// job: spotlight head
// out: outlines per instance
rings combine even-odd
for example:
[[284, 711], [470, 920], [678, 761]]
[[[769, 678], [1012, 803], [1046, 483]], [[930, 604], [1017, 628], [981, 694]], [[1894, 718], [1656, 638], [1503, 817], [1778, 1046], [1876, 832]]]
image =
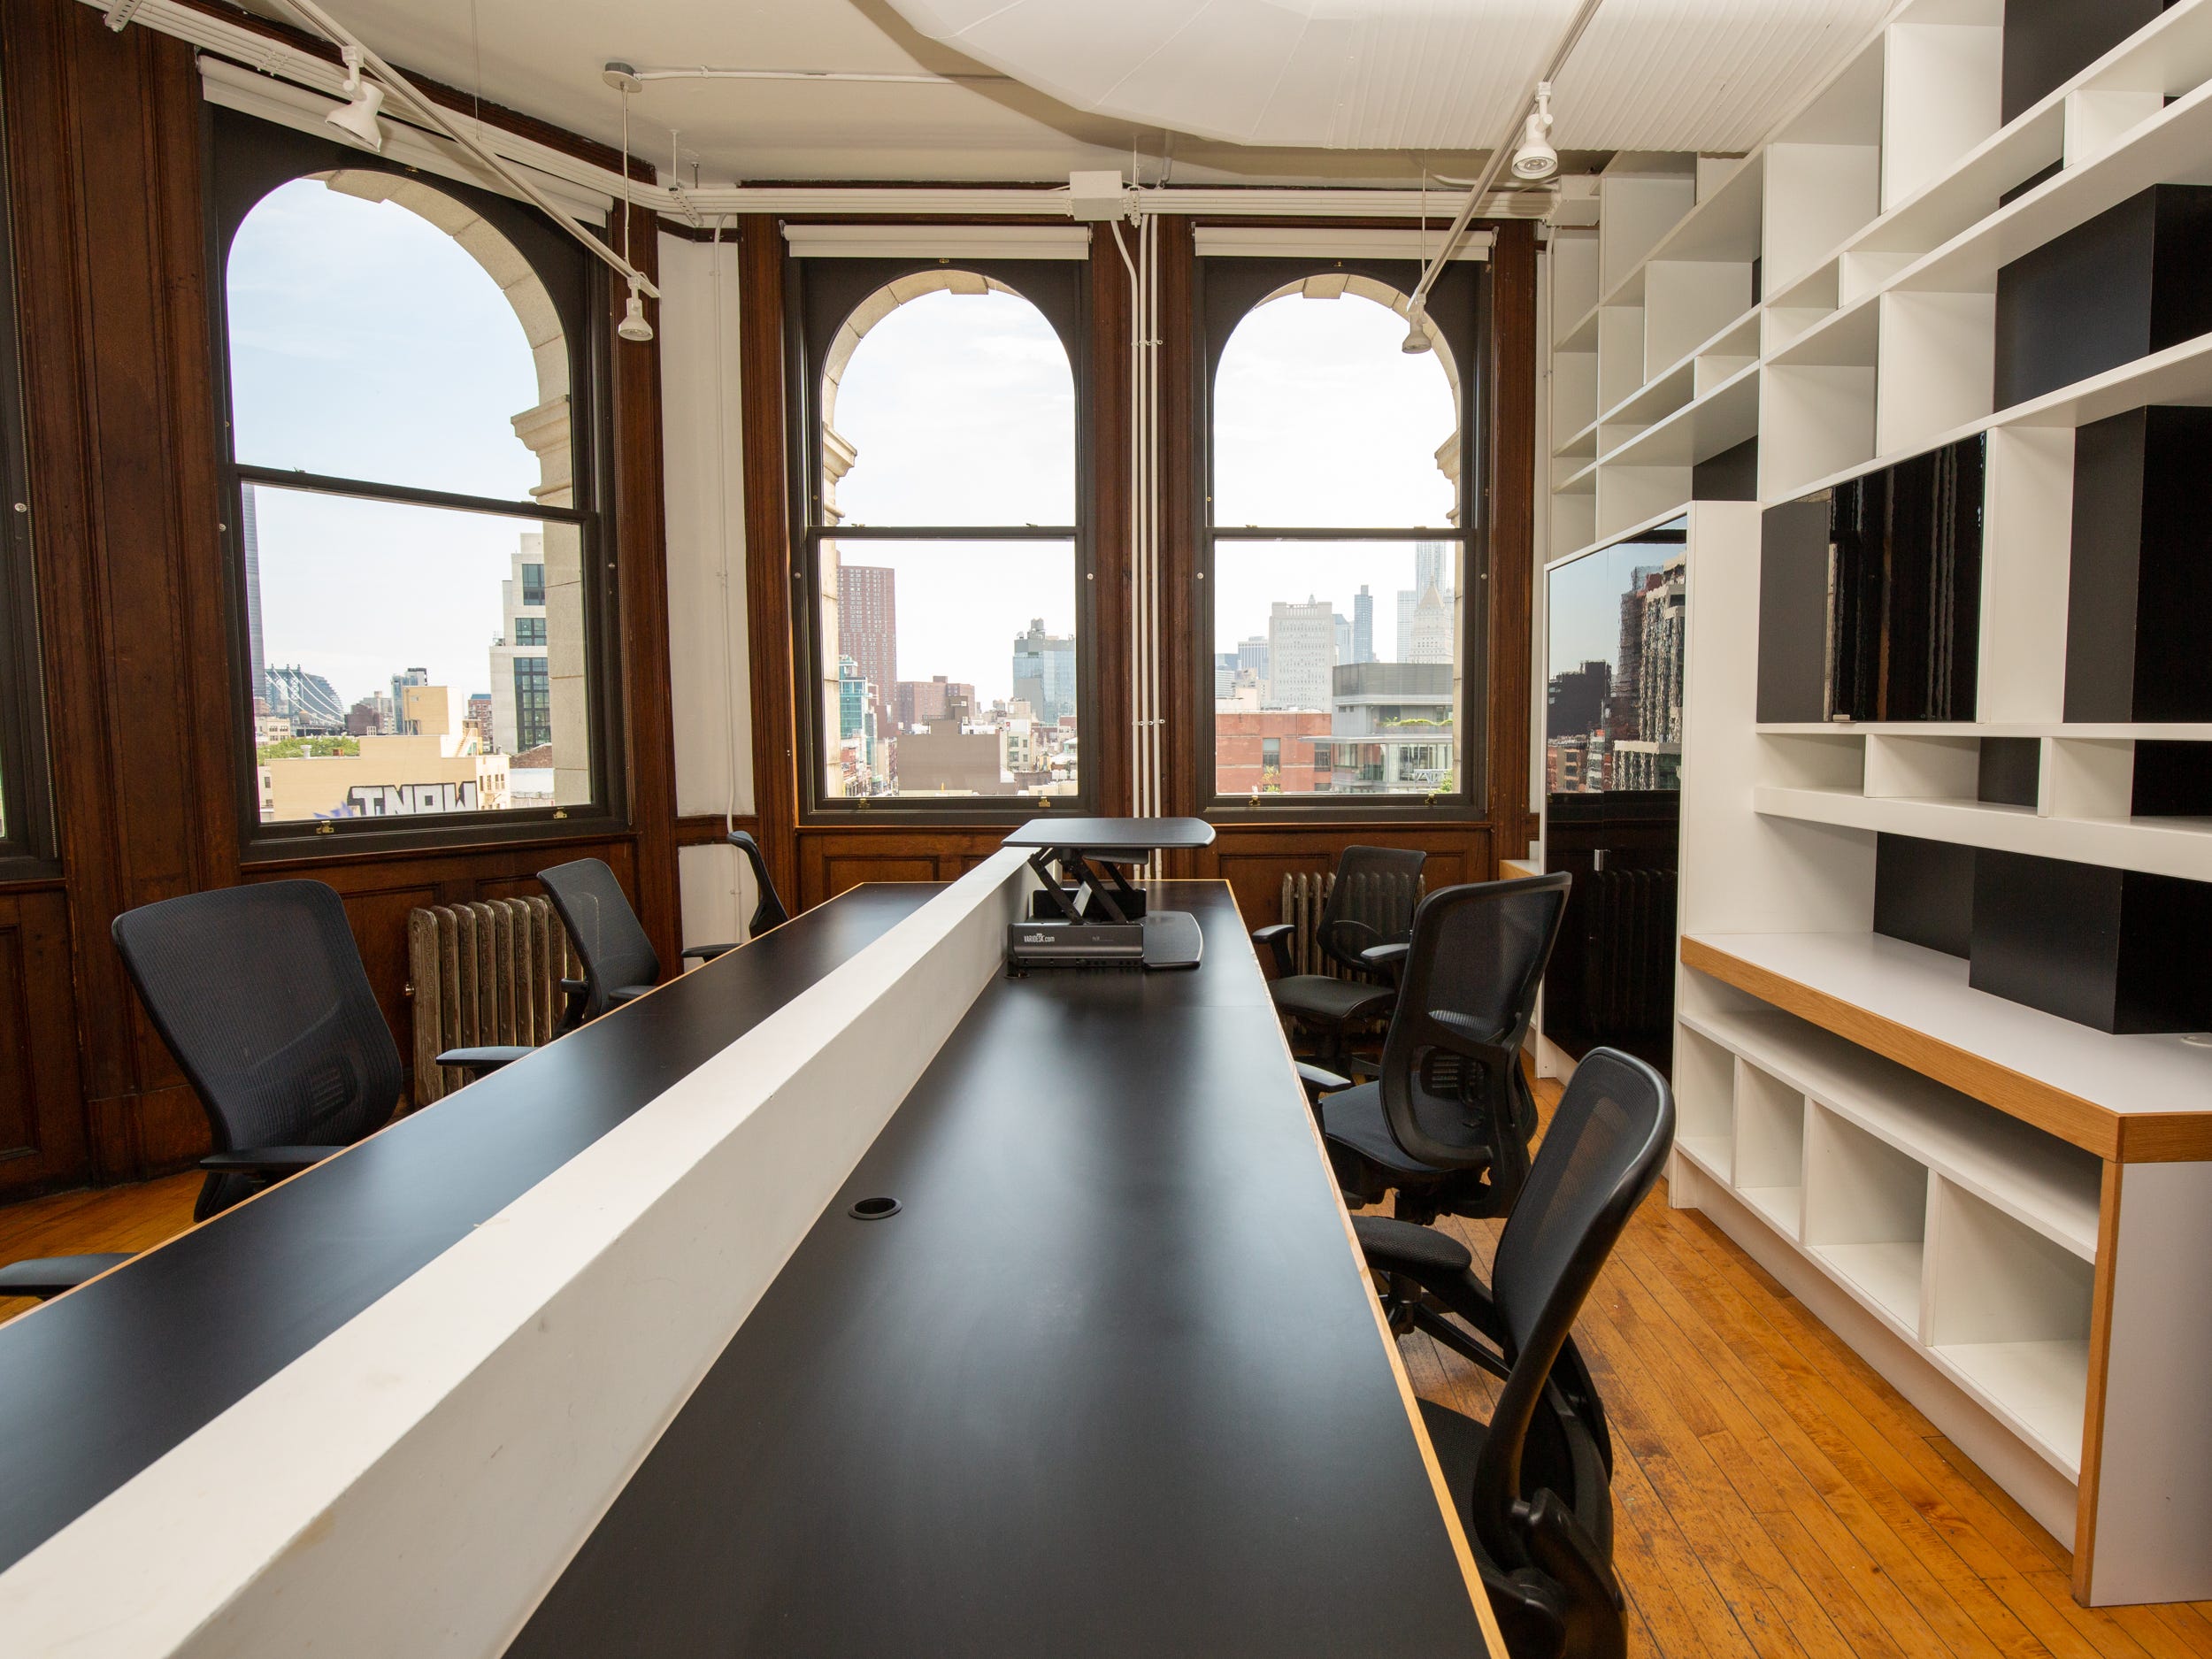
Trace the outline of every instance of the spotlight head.
[[1417, 307], [1409, 311], [1409, 330], [1401, 345], [1401, 351], [1409, 356], [1427, 354], [1433, 349], [1433, 342], [1428, 332], [1425, 308]]
[[1513, 157], [1511, 169], [1516, 178], [1525, 182], [1537, 182], [1550, 177], [1558, 170], [1558, 156], [1548, 138], [1554, 121], [1549, 109], [1550, 82], [1539, 82], [1534, 106], [1525, 119], [1522, 141]]
[[651, 342], [655, 337], [655, 332], [644, 315], [642, 299], [634, 284], [626, 302], [625, 315], [617, 330], [618, 336], [626, 341], [642, 343]]
[[327, 124], [340, 130], [365, 148], [380, 153], [384, 138], [380, 114], [385, 94], [381, 87], [358, 76], [357, 72], [353, 79], [351, 101], [343, 107], [331, 111], [326, 118]]

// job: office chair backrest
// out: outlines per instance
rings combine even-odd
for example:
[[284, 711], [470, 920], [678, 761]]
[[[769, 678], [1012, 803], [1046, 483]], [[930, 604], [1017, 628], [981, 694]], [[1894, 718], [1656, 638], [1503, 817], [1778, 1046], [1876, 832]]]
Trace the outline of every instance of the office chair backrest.
[[[1395, 1010], [1385, 1043], [1379, 1082], [1386, 1121], [1401, 1148], [1427, 1164], [1447, 1170], [1492, 1165], [1532, 1126], [1510, 1122], [1517, 1091], [1518, 1055], [1531, 1022], [1544, 969], [1560, 931], [1571, 877], [1559, 873], [1528, 879], [1457, 886], [1428, 894], [1416, 910]], [[1517, 1169], [1502, 1171], [1517, 1180]]]
[[585, 1018], [596, 1018], [610, 1007], [609, 993], [627, 986], [656, 984], [660, 976], [660, 961], [611, 866], [597, 858], [583, 858], [539, 872], [539, 876], [583, 966], [588, 990], [583, 1012]]
[[725, 839], [740, 851], [751, 867], [758, 897], [757, 908], [747, 926], [747, 939], [757, 938], [789, 920], [789, 915], [777, 893], [762, 849], [749, 832], [730, 831]]
[[321, 882], [295, 879], [239, 886], [154, 902], [115, 918], [111, 935], [153, 1023], [208, 1112], [216, 1151], [287, 1145], [345, 1145], [358, 1140], [388, 1121], [401, 1094], [403, 1071], [399, 1053], [377, 1003], [337, 893]]
[[1563, 1094], [1521, 1193], [1502, 1231], [1493, 1263], [1492, 1293], [1503, 1328], [1510, 1371], [1502, 1389], [1476, 1471], [1471, 1516], [1494, 1560], [1510, 1567], [1520, 1563], [1509, 1513], [1520, 1494], [1522, 1454], [1547, 1381], [1582, 1305], [1630, 1217], [1654, 1186], [1674, 1136], [1675, 1108], [1667, 1083], [1651, 1066], [1618, 1050], [1598, 1048], [1585, 1056]]
[[1345, 969], [1366, 972], [1373, 972], [1361, 958], [1362, 950], [1404, 940], [1418, 895], [1418, 879], [1427, 855], [1418, 850], [1355, 845], [1343, 849], [1315, 938], [1324, 955]]

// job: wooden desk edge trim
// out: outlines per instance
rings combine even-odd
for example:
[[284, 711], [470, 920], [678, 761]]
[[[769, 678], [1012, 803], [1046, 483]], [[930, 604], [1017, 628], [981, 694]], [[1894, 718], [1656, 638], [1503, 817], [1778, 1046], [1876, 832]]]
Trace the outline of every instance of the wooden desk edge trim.
[[[1507, 1659], [1508, 1649], [1447, 1481], [1422, 1418], [1417, 1400], [1361, 1251], [1318, 1125], [1310, 1111], [1303, 1112], [1315, 1154], [1320, 1161], [1379, 1341], [1388, 1357], [1396, 1386], [1488, 1649], [1494, 1659]], [[1302, 1106], [1305, 1090], [1286, 1034], [1280, 1046], [1289, 1080]], [[1244, 921], [1232, 889], [1231, 897], [1241, 926]]]
[[2193, 1162], [2212, 1159], [2212, 1114], [2166, 1112], [2122, 1114], [1730, 953], [1704, 940], [1685, 935], [1679, 949], [1683, 964], [1721, 980], [2094, 1154], [2118, 1162]]

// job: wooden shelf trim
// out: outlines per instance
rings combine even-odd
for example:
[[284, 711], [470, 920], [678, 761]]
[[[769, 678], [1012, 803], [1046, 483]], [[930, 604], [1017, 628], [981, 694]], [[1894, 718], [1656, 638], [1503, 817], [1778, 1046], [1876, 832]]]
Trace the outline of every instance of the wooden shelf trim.
[[1680, 953], [1683, 964], [1724, 982], [2114, 1163], [2212, 1161], [2212, 1109], [2203, 1113], [2158, 1111], [2124, 1114], [1884, 1015], [1730, 953], [1705, 939], [1684, 936]]

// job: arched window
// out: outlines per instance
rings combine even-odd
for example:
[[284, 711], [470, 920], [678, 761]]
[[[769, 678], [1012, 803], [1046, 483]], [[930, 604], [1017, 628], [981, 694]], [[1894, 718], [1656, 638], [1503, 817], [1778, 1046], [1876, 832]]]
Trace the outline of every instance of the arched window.
[[1046, 262], [1010, 273], [938, 263], [895, 272], [878, 260], [808, 261], [803, 281], [815, 398], [810, 416], [808, 505], [817, 807], [883, 805], [970, 813], [991, 806], [1031, 812], [1037, 796], [1075, 797], [1085, 787], [1078, 763], [1087, 624], [1079, 572], [1078, 392], [1068, 334], [1080, 319], [1071, 263]]
[[354, 161], [335, 147], [220, 112], [218, 201], [228, 208], [221, 292], [245, 707], [250, 707], [255, 839], [315, 833], [433, 833], [457, 814], [565, 815], [603, 803], [595, 741], [595, 532], [574, 417], [585, 277], [554, 230], [479, 193]]
[[1458, 265], [1435, 288], [1418, 353], [1405, 350], [1414, 267], [1360, 267], [1354, 263], [1211, 257], [1202, 261], [1210, 365], [1209, 511], [1214, 714], [1206, 726], [1216, 801], [1278, 808], [1306, 796], [1339, 809], [1363, 797], [1386, 807], [1471, 799], [1467, 645], [1480, 611], [1479, 575], [1459, 483], [1468, 468], [1472, 402], [1462, 366], [1471, 362], [1476, 279]]

